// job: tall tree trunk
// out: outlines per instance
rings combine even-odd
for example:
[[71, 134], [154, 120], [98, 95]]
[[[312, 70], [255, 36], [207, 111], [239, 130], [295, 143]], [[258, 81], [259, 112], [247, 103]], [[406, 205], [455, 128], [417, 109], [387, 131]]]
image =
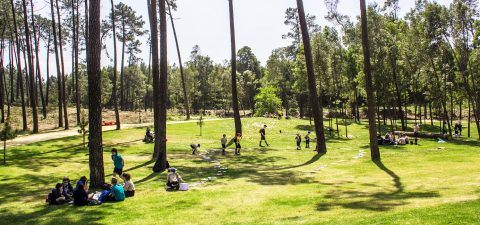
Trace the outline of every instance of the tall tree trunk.
[[122, 14], [122, 54], [121, 61], [120, 80], [120, 105], [122, 110], [126, 110], [126, 106], [124, 88], [124, 65], [125, 57], [126, 37], [125, 38], [126, 33], [125, 22]]
[[[165, 102], [167, 87], [166, 81], [167, 75], [167, 51], [166, 28], [165, 0], [160, 0], [159, 5], [160, 17], [161, 47], [160, 45], [161, 53], [161, 59], [159, 57], [158, 34], [156, 0], [152, 0], [150, 3], [150, 22], [151, 32], [153, 76], [154, 115], [155, 144], [154, 151], [154, 158], [156, 161], [152, 171], [157, 172], [163, 172], [166, 168], [166, 117], [166, 102]], [[161, 61], [159, 66], [160, 59]]]
[[297, 0], [297, 4], [299, 20], [300, 24], [304, 47], [306, 65], [308, 80], [308, 85], [310, 96], [310, 103], [313, 115], [315, 128], [317, 139], [317, 144], [316, 148], [317, 152], [324, 155], [327, 151], [325, 140], [323, 124], [323, 108], [321, 102], [321, 97], [319, 100], [317, 93], [317, 88], [313, 63], [312, 51], [310, 41], [310, 37], [306, 20], [303, 2], [302, 0]]
[[27, 52], [29, 72], [30, 77], [29, 81], [30, 101], [30, 105], [32, 109], [33, 125], [33, 133], [37, 133], [39, 132], [38, 123], [38, 116], [37, 107], [36, 103], [37, 103], [35, 92], [35, 75], [33, 61], [33, 57], [31, 45], [30, 31], [29, 29], [27, 9], [26, 4], [26, 0], [22, 0], [24, 19], [24, 23], [25, 33]]
[[185, 76], [183, 68], [182, 60], [181, 55], [178, 38], [177, 35], [172, 13], [171, 11], [171, 7], [168, 1], [166, 1], [166, 2], [168, 6], [168, 10], [170, 18], [174, 36], [176, 45], [178, 60], [179, 58], [179, 66], [181, 78], [183, 93], [184, 101], [184, 105], [186, 113], [186, 120], [190, 120], [190, 114], [188, 98], [187, 94]]
[[89, 116], [89, 163], [91, 187], [101, 187], [104, 183], [105, 176], [104, 171], [102, 136], [102, 116], [101, 95], [102, 89], [101, 80], [101, 70], [100, 66], [101, 58], [101, 49], [100, 24], [100, 0], [89, 0], [90, 4], [89, 5], [89, 39], [87, 47], [88, 48], [87, 63], [88, 82]]
[[121, 129], [120, 119], [118, 107], [117, 90], [117, 81], [118, 77], [117, 70], [117, 50], [116, 31], [115, 10], [114, 6], [114, 2], [115, 1], [111, 0], [112, 26], [113, 31], [113, 35], [114, 53], [113, 52], [114, 60], [114, 69], [113, 74], [114, 72], [113, 82], [112, 97], [114, 105], [115, 116], [116, 122], [116, 129], [119, 130]]
[[66, 84], [65, 80], [64, 59], [63, 54], [62, 31], [61, 18], [59, 6], [59, 2], [60, 1], [56, 0], [56, 4], [58, 24], [58, 32], [59, 44], [59, 48], [61, 63], [61, 67], [62, 71], [61, 75], [62, 79], [61, 90], [62, 94], [63, 106], [64, 120], [65, 130], [69, 129], [68, 113], [67, 109], [68, 107], [66, 99], [67, 98], [65, 88]]
[[33, 32], [33, 36], [35, 48], [36, 68], [37, 74], [36, 72], [36, 76], [38, 84], [36, 90], [38, 89], [39, 91], [41, 101], [42, 105], [42, 112], [43, 118], [46, 118], [47, 113], [44, 95], [43, 96], [43, 91], [42, 78], [40, 66], [39, 51], [39, 44], [37, 41], [37, 35], [35, 23], [34, 12], [33, 0], [30, 0], [31, 12], [31, 20]]
[[55, 55], [56, 64], [57, 76], [57, 86], [58, 108], [58, 125], [59, 127], [63, 127], [63, 104], [62, 83], [62, 71], [60, 65], [60, 60], [58, 47], [57, 32], [54, 9], [54, 0], [50, 0], [51, 8], [51, 14], [52, 20], [51, 18], [52, 25], [54, 45]]
[[[80, 100], [79, 79], [79, 52], [78, 54], [79, 46], [79, 25], [78, 0], [73, 0], [72, 6], [73, 16], [73, 26], [74, 40], [75, 62], [75, 94], [76, 112], [76, 116], [77, 126], [78, 126], [81, 120], [81, 109]], [[76, 11], [76, 16], [75, 14]]]
[[1, 118], [0, 122], [3, 123], [5, 122], [5, 108], [4, 108], [6, 96], [5, 91], [5, 75], [4, 62], [5, 42], [4, 36], [5, 32], [5, 28], [4, 27], [0, 36], [1, 40], [0, 47], [0, 92], [0, 102]]
[[14, 49], [12, 34], [9, 35], [11, 35], [11, 39], [9, 45], [9, 60], [10, 68], [9, 66], [10, 84], [10, 97], [9, 101], [12, 105], [13, 104], [15, 99], [14, 82], [14, 72], [13, 68], [14, 62], [14, 58], [13, 47]]
[[49, 32], [48, 40], [47, 45], [47, 62], [46, 69], [47, 75], [46, 86], [45, 103], [45, 104], [47, 108], [49, 103], [49, 99], [50, 81], [50, 53], [51, 37], [51, 33]]
[[467, 123], [468, 128], [467, 128], [468, 130], [467, 131], [469, 139], [471, 136], [471, 105], [470, 98], [468, 98], [468, 120], [467, 118], [468, 124]]
[[237, 82], [237, 77], [236, 75], [237, 71], [236, 66], [237, 68], [236, 61], [236, 53], [235, 30], [234, 13], [233, 4], [233, 0], [229, 0], [229, 8], [230, 26], [231, 48], [231, 70], [232, 92], [232, 104], [234, 116], [235, 128], [236, 133], [238, 133], [242, 134], [242, 125], [240, 117], [238, 101]]
[[13, 21], [14, 25], [14, 29], [16, 45], [17, 49], [16, 53], [17, 57], [16, 59], [17, 65], [17, 73], [18, 77], [17, 78], [17, 84], [19, 85], [20, 89], [21, 99], [22, 111], [23, 131], [25, 131], [28, 129], [26, 112], [24, 94], [23, 83], [23, 79], [21, 63], [20, 56], [21, 49], [20, 48], [20, 44], [17, 26], [16, 15], [16, 11], [14, 6], [14, 2], [15, 1], [11, 0], [12, 12]]
[[22, 53], [24, 64], [25, 80], [25, 84], [24, 88], [26, 89], [25, 92], [27, 100], [25, 103], [26, 103], [26, 107], [30, 107], [29, 98], [30, 100], [29, 83], [29, 72], [30, 60], [27, 61], [26, 44], [25, 36], [22, 40], [21, 38], [22, 49]]
[[[370, 57], [370, 53], [368, 36], [367, 17], [365, 0], [360, 0], [361, 16], [362, 42], [363, 51], [364, 59], [364, 69], [366, 85], [367, 101], [368, 109], [369, 129], [370, 143], [371, 155], [371, 159], [375, 161], [379, 161], [381, 159], [377, 141], [377, 129], [375, 121], [375, 112], [376, 104], [375, 93], [373, 89], [373, 84], [372, 79]], [[401, 110], [401, 104], [400, 107]]]

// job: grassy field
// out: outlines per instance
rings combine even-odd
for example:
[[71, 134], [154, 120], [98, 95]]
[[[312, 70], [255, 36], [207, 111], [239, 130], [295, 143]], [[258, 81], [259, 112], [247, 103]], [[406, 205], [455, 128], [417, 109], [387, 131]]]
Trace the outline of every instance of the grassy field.
[[[7, 166], [0, 166], [0, 224], [228, 224], [471, 224], [480, 223], [480, 178], [479, 174], [480, 156], [480, 142], [472, 139], [445, 143], [424, 139], [417, 145], [381, 147], [382, 163], [373, 163], [369, 158], [367, 123], [348, 125], [350, 139], [342, 137], [329, 137], [327, 144], [328, 154], [318, 155], [310, 149], [295, 150], [294, 136], [298, 131], [304, 136], [307, 130], [313, 130], [307, 120], [281, 120], [254, 118], [243, 120], [244, 130], [243, 151], [241, 156], [234, 156], [231, 148], [225, 157], [218, 153], [222, 133], [233, 134], [233, 120], [227, 120], [206, 122], [203, 129], [203, 136], [199, 136], [198, 126], [194, 123], [168, 125], [168, 157], [172, 166], [176, 167], [187, 182], [197, 185], [187, 192], [168, 192], [164, 190], [165, 174], [154, 174], [150, 171], [153, 164], [150, 160], [154, 145], [141, 143], [145, 129], [134, 129], [104, 132], [105, 168], [108, 180], [113, 168], [109, 155], [112, 147], [119, 148], [126, 161], [126, 170], [131, 173], [137, 189], [136, 196], [120, 203], [107, 203], [100, 206], [83, 207], [46, 205], [44, 199], [49, 190], [66, 175], [75, 180], [84, 175], [88, 175], [88, 150], [82, 148], [80, 136], [38, 143], [9, 149]], [[210, 162], [199, 156], [191, 156], [189, 146], [193, 142], [202, 143], [201, 153], [217, 161], [226, 172], [220, 176], [214, 162]], [[267, 149], [258, 147], [258, 130], [263, 123], [268, 124], [267, 135], [270, 145]], [[217, 177], [211, 181], [203, 182], [207, 177]], [[344, 127], [340, 126], [340, 134], [344, 135]], [[474, 130], [473, 137], [478, 137]]]

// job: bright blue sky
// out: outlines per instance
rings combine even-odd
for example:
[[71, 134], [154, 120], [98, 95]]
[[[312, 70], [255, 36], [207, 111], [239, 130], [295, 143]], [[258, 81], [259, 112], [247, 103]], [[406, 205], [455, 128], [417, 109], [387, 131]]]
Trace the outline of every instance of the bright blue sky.
[[[202, 54], [208, 55], [217, 63], [230, 58], [230, 46], [228, 8], [228, 0], [178, 0], [178, 11], [174, 13], [175, 21], [179, 38], [183, 61], [187, 61], [192, 47], [197, 44], [200, 46]], [[247, 45], [252, 48], [260, 61], [264, 64], [273, 49], [287, 45], [290, 41], [282, 39], [282, 34], [287, 33], [289, 28], [284, 25], [284, 12], [289, 7], [296, 7], [296, 0], [234, 0], [236, 29], [237, 49]], [[333, 26], [323, 18], [327, 13], [323, 0], [304, 0], [306, 12], [317, 16], [317, 23], [322, 26], [326, 25]], [[122, 2], [129, 5], [143, 17], [146, 23], [145, 28], [149, 28], [147, 9], [147, 0], [115, 0], [115, 3]], [[343, 14], [349, 15], [354, 20], [359, 14], [359, 0], [340, 0], [339, 11]], [[177, 63], [176, 51], [172, 33], [169, 22], [169, 48], [169, 64]], [[412, 8], [415, 0], [400, 0], [401, 13], [404, 14]], [[102, 17], [106, 17], [110, 10], [110, 1], [102, 0]], [[148, 57], [149, 47], [145, 43], [142, 48], [141, 58], [148, 63]], [[71, 71], [70, 54], [68, 50], [65, 54], [65, 71]], [[101, 63], [105, 66], [111, 63], [104, 53]], [[36, 7], [41, 8], [45, 4], [45, 0], [37, 0]], [[435, 0], [444, 5], [450, 4], [453, 0]], [[112, 54], [112, 45], [110, 40], [107, 45], [110, 56]], [[51, 71], [54, 71], [55, 61], [51, 60]], [[48, 12], [48, 6], [41, 11]], [[373, 0], [367, 0], [367, 4], [374, 2]], [[146, 35], [142, 40], [146, 43]], [[376, 0], [381, 4], [383, 0]], [[45, 59], [44, 52], [41, 58]], [[42, 67], [42, 71], [47, 70]]]

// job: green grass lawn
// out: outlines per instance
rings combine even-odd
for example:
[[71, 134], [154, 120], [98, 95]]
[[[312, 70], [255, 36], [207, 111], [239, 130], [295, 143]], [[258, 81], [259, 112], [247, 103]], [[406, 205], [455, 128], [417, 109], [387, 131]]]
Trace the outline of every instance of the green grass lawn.
[[[241, 156], [234, 156], [231, 148], [226, 156], [213, 152], [219, 149], [219, 140], [223, 133], [233, 134], [233, 120], [212, 121], [204, 123], [203, 136], [199, 136], [198, 126], [194, 123], [168, 125], [168, 158], [171, 165], [177, 168], [185, 180], [191, 184], [201, 183], [186, 192], [168, 192], [164, 190], [165, 174], [155, 174], [151, 173], [153, 145], [141, 143], [145, 129], [133, 129], [104, 132], [106, 180], [110, 178], [113, 167], [110, 157], [110, 148], [118, 147], [126, 162], [126, 170], [131, 174], [136, 186], [136, 196], [120, 203], [108, 203], [98, 206], [83, 207], [46, 205], [44, 199], [49, 190], [66, 175], [75, 180], [84, 175], [88, 175], [88, 150], [82, 148], [81, 137], [74, 137], [44, 142], [8, 149], [8, 166], [0, 166], [0, 224], [200, 224], [471, 224], [480, 223], [480, 178], [479, 174], [480, 156], [480, 143], [472, 139], [438, 144], [435, 140], [421, 140], [419, 145], [381, 147], [382, 163], [373, 163], [369, 157], [367, 124], [350, 124], [348, 128], [350, 138], [329, 137], [327, 144], [328, 153], [321, 156], [309, 149], [295, 150], [294, 136], [298, 131], [304, 136], [307, 130], [312, 129], [307, 120], [282, 120], [254, 118], [242, 120], [244, 128], [243, 150]], [[189, 145], [193, 142], [202, 143], [201, 152], [209, 151], [212, 158], [228, 169], [221, 177], [212, 163], [191, 155]], [[267, 137], [271, 147], [258, 148], [259, 128], [264, 123], [268, 125]], [[216, 176], [215, 180], [201, 184], [202, 179]], [[340, 134], [344, 136], [344, 127], [340, 126]], [[478, 136], [473, 128], [473, 138]]]

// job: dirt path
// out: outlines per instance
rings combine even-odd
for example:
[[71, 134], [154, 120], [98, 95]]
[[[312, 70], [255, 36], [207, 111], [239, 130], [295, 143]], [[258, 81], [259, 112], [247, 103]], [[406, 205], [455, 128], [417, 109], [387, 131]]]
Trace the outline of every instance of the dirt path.
[[[77, 126], [68, 130], [65, 130], [61, 128], [47, 131], [42, 133], [37, 134], [25, 135], [20, 136], [13, 140], [7, 141], [7, 146], [17, 146], [29, 144], [37, 142], [45, 141], [79, 135], [77, 128]], [[121, 124], [122, 129], [134, 128], [150, 126], [153, 126], [153, 123], [145, 123], [141, 124]], [[187, 121], [170, 121], [166, 124], [175, 124], [192, 123], [196, 123], [198, 120], [191, 120]], [[115, 125], [111, 126], [103, 126], [103, 131], [108, 131], [117, 129]], [[228, 119], [205, 119], [205, 122], [211, 121], [226, 120]]]

